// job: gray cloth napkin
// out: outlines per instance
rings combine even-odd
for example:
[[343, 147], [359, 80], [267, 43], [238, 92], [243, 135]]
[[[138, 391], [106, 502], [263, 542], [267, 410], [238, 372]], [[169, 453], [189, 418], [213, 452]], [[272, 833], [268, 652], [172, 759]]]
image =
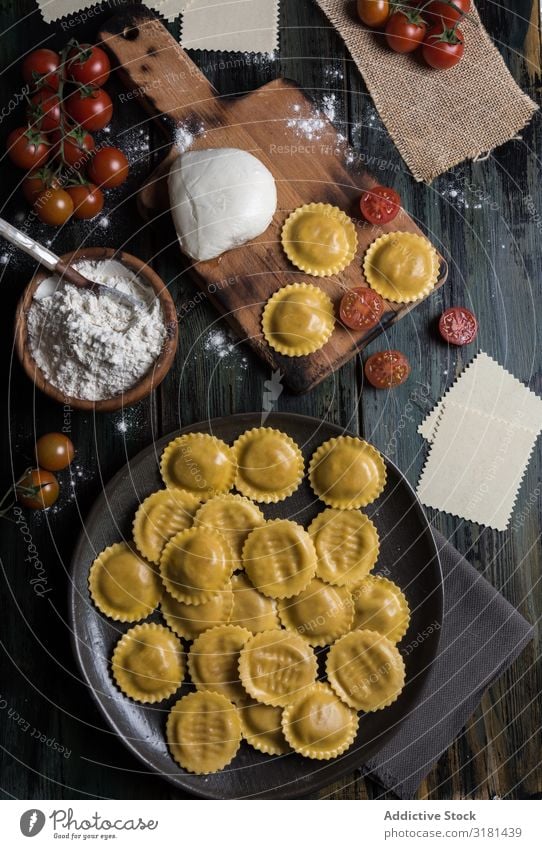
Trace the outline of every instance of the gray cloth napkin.
[[419, 785], [434, 764], [459, 733], [476, 708], [484, 692], [516, 658], [532, 638], [534, 629], [503, 596], [489, 584], [441, 534], [434, 530], [435, 539], [440, 555], [444, 580], [444, 614], [438, 654], [427, 680], [422, 703], [412, 715], [408, 717], [398, 732], [382, 750], [362, 768], [363, 774], [368, 774], [387, 789], [403, 799], [413, 799]]

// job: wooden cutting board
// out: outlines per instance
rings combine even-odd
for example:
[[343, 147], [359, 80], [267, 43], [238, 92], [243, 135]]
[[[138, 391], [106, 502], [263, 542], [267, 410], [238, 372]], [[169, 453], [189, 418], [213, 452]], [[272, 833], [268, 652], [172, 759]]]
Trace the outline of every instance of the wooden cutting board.
[[[172, 143], [179, 123], [196, 135], [190, 149], [233, 147], [249, 150], [272, 171], [278, 186], [278, 208], [270, 228], [257, 239], [214, 260], [186, 266], [197, 284], [241, 337], [275, 370], [279, 369], [286, 384], [295, 392], [307, 392], [353, 357], [385, 329], [418, 305], [389, 304], [380, 327], [365, 333], [347, 331], [338, 321], [330, 341], [320, 350], [303, 358], [282, 357], [268, 346], [261, 332], [261, 315], [266, 301], [277, 289], [289, 283], [307, 281], [323, 288], [337, 307], [345, 290], [365, 284], [361, 260], [369, 244], [383, 232], [395, 230], [422, 232], [403, 209], [391, 225], [378, 228], [359, 220], [359, 193], [377, 184], [369, 174], [354, 167], [355, 153], [295, 83], [281, 78], [240, 98], [222, 98], [158, 19], [142, 7], [131, 7], [109, 20], [99, 35], [110, 52], [132, 99], [137, 99], [156, 119]], [[335, 204], [353, 217], [359, 240], [357, 256], [348, 269], [336, 276], [323, 279], [312, 278], [294, 268], [285, 256], [279, 239], [283, 221], [297, 207], [310, 201]], [[138, 204], [143, 215], [159, 224], [170, 214], [165, 176], [176, 154], [174, 147], [141, 190]], [[442, 258], [438, 287], [446, 281], [448, 267]]]

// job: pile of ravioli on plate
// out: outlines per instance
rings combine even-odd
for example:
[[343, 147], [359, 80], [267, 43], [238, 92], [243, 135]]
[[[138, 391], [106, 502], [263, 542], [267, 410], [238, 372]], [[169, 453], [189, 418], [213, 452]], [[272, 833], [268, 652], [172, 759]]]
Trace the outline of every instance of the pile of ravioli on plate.
[[[89, 573], [89, 592], [99, 611], [119, 623], [136, 623], [118, 640], [111, 659], [112, 677], [124, 695], [142, 704], [155, 704], [174, 695], [188, 675], [196, 690], [180, 698], [169, 711], [165, 732], [170, 754], [184, 770], [203, 775], [221, 770], [233, 760], [243, 739], [260, 752], [279, 756], [294, 751], [307, 758], [329, 760], [348, 750], [357, 735], [358, 713], [383, 709], [397, 700], [405, 681], [404, 662], [396, 645], [407, 632], [410, 613], [404, 594], [391, 580], [371, 574], [379, 555], [379, 536], [374, 523], [359, 509], [373, 502], [385, 489], [386, 467], [377, 449], [361, 439], [343, 435], [324, 442], [311, 456], [308, 471], [310, 485], [325, 507], [306, 529], [290, 519], [266, 520], [258, 504], [279, 503], [293, 494], [305, 476], [301, 450], [287, 434], [268, 426], [245, 431], [232, 446], [207, 433], [187, 433], [168, 443], [160, 462], [165, 488], [151, 494], [140, 505], [133, 521], [133, 543], [121, 542], [108, 547], [94, 560]], [[318, 681], [316, 649], [327, 647], [326, 682]], [[164, 624], [145, 620], [159, 607]]]

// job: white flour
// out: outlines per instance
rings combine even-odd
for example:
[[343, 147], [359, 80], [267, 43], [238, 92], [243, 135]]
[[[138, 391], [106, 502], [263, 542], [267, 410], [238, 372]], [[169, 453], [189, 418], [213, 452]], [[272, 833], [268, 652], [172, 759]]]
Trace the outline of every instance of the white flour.
[[27, 318], [29, 347], [34, 360], [50, 382], [66, 395], [86, 400], [100, 400], [113, 397], [133, 386], [151, 367], [159, 355], [166, 334], [160, 303], [149, 286], [139, 279], [125, 266], [113, 259], [99, 262], [81, 261], [74, 265], [81, 274], [95, 282], [105, 284], [138, 297], [143, 305], [141, 309], [126, 306], [107, 296], [96, 296], [91, 292], [60, 281], [54, 276], [43, 281], [36, 293]]

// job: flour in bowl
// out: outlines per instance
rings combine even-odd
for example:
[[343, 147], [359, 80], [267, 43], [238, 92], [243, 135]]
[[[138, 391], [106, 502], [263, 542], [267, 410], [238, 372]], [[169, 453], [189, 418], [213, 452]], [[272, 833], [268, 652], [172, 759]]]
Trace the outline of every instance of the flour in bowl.
[[128, 268], [116, 260], [94, 261], [83, 260], [73, 265], [82, 275], [95, 282], [110, 286], [137, 297], [141, 302], [141, 308], [126, 306], [105, 295], [96, 296], [90, 291], [78, 288], [54, 276], [43, 281], [38, 288], [27, 316], [28, 342], [32, 357], [50, 383], [67, 396], [94, 401], [112, 398], [134, 386], [152, 366], [160, 354], [166, 335], [160, 302], [151, 288]]

